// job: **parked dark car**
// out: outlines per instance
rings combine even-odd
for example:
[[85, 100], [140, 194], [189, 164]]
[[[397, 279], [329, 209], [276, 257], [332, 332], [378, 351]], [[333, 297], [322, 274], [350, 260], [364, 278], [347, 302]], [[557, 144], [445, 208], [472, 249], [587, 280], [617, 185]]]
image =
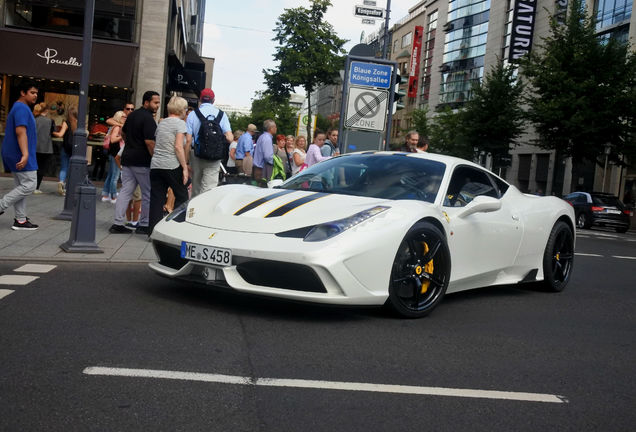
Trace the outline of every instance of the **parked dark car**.
[[589, 228], [593, 226], [611, 227], [620, 233], [626, 232], [630, 226], [630, 216], [631, 212], [616, 196], [607, 193], [593, 192], [574, 192], [562, 198], [574, 206], [577, 228]]

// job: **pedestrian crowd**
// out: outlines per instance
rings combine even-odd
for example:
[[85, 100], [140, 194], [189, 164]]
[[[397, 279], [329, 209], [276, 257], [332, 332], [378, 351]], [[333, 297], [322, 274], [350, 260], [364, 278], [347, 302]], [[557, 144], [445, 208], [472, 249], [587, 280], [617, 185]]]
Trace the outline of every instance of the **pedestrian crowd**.
[[[109, 127], [104, 137], [103, 152], [107, 154], [108, 172], [103, 186], [101, 200], [115, 205], [113, 223], [109, 229], [110, 233], [136, 233], [149, 235], [163, 216], [186, 201], [217, 186], [222, 176], [236, 176], [262, 183], [274, 180], [284, 180], [319, 162], [338, 155], [338, 129], [316, 130], [309, 145], [305, 137], [279, 134], [275, 120], [264, 120], [261, 134], [255, 124], [249, 124], [245, 131], [232, 131], [228, 115], [214, 105], [215, 95], [211, 88], [201, 90], [198, 107], [192, 109], [184, 98], [173, 96], [167, 104], [167, 117], [157, 121], [155, 116], [160, 106], [160, 94], [150, 90], [143, 94], [141, 107], [135, 109], [134, 104], [128, 103], [105, 122]], [[38, 228], [26, 215], [25, 196], [40, 193], [40, 185], [54, 154], [52, 137], [61, 138], [58, 194], [64, 195], [70, 156], [73, 152], [73, 136], [78, 126], [78, 113], [76, 107], [68, 107], [66, 119], [57, 131], [53, 120], [48, 117], [49, 109], [45, 103], [36, 104], [38, 89], [34, 82], [25, 79], [20, 86], [20, 98], [13, 106], [7, 118], [7, 131], [2, 147], [3, 166], [13, 173], [15, 188], [0, 199], [0, 215], [11, 205], [15, 208], [14, 230], [33, 230]], [[219, 140], [227, 151], [225, 160], [207, 158], [200, 152], [212, 139]], [[402, 151], [425, 152], [429, 145], [414, 131], [410, 131]]]

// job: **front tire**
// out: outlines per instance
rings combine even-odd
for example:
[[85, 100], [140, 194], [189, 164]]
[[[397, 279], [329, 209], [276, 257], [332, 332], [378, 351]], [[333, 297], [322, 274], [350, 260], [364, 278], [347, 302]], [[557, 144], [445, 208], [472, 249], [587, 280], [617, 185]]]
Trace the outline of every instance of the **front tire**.
[[397, 251], [392, 268], [389, 286], [389, 298], [387, 302], [395, 312], [406, 318], [419, 318], [427, 315], [434, 309], [444, 296], [450, 279], [451, 259], [445, 236], [439, 229], [429, 222], [418, 222], [406, 234]]
[[548, 291], [559, 292], [563, 290], [569, 281], [573, 266], [574, 256], [574, 237], [571, 229], [564, 221], [558, 221], [552, 229], [545, 248], [543, 260], [544, 286]]

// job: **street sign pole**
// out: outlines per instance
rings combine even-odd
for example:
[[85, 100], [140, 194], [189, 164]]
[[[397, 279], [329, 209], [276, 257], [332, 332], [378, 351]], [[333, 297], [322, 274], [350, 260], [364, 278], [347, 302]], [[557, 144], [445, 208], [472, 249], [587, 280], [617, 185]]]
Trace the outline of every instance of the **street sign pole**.
[[[392, 118], [391, 111], [394, 99], [394, 88], [397, 66], [397, 62], [350, 54], [346, 56], [343, 84], [343, 95], [341, 104], [339, 132], [339, 147], [341, 154], [363, 150], [385, 150], [389, 142]], [[380, 128], [377, 123], [383, 110], [387, 112], [387, 118], [382, 113], [382, 123]]]

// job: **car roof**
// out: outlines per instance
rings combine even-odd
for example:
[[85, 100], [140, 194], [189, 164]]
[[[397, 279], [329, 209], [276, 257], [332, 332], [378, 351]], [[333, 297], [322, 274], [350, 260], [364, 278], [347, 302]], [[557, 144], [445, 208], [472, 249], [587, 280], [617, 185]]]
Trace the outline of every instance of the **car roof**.
[[600, 192], [591, 192], [590, 195], [593, 196], [604, 197], [619, 198], [615, 195], [610, 193]]

